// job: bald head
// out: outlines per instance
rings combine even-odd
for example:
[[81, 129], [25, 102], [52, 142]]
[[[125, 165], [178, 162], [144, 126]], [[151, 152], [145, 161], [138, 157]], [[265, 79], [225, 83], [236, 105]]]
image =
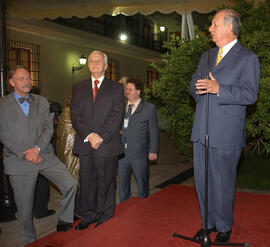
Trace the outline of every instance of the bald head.
[[215, 42], [218, 47], [223, 47], [238, 37], [240, 30], [241, 22], [239, 16], [234, 10], [229, 9], [225, 9], [218, 12], [217, 12], [212, 21], [212, 25], [210, 26], [209, 30], [211, 34], [213, 42]]
[[239, 14], [235, 11], [231, 9], [226, 9], [219, 11], [224, 13], [224, 23], [225, 25], [231, 23], [233, 27], [233, 29], [232, 30], [235, 36], [238, 37], [240, 33], [241, 22]]

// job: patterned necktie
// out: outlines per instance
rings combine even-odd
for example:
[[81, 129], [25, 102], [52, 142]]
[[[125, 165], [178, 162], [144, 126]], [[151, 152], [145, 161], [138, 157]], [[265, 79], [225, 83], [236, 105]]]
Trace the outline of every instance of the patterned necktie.
[[29, 104], [29, 99], [31, 98], [25, 98], [22, 97], [18, 98], [19, 103], [21, 104], [25, 101], [27, 101]]
[[216, 67], [222, 59], [223, 48], [220, 48], [217, 56], [216, 63]]
[[135, 104], [129, 104], [128, 106], [128, 110], [126, 114], [126, 118], [129, 119], [131, 115], [132, 109], [134, 105]]
[[98, 92], [98, 86], [97, 85], [99, 84], [99, 80], [95, 80], [94, 82], [93, 95], [93, 101], [95, 101], [96, 96]]

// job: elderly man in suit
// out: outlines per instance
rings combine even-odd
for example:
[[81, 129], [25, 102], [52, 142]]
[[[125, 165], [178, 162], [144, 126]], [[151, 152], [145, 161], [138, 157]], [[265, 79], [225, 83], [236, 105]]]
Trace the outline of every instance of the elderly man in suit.
[[113, 217], [115, 204], [115, 178], [117, 163], [117, 158], [123, 149], [120, 136], [120, 128], [123, 120], [124, 108], [124, 94], [123, 85], [117, 82], [105, 78], [105, 74], [108, 64], [107, 55], [100, 51], [95, 50], [89, 55], [88, 62], [88, 67], [91, 73], [91, 78], [77, 83], [73, 87], [72, 91], [71, 110], [70, 109], [72, 123], [76, 132], [76, 134], [73, 148], [73, 152], [79, 156], [80, 166], [79, 177], [80, 175], [80, 193], [77, 199], [76, 210], [76, 214], [83, 220], [75, 227], [78, 231], [86, 228], [92, 223], [96, 223], [96, 227]]
[[138, 188], [138, 197], [146, 198], [149, 194], [149, 173], [148, 160], [157, 160], [158, 142], [158, 125], [156, 109], [154, 105], [141, 99], [141, 93], [143, 89], [143, 85], [139, 80], [133, 79], [128, 79], [125, 92], [128, 102], [126, 106], [126, 113], [122, 129], [122, 139], [124, 146], [124, 157], [119, 160], [118, 165], [118, 184], [120, 199], [121, 202], [130, 198], [131, 194], [130, 189], [130, 180], [131, 172], [132, 170], [137, 180]]
[[72, 228], [71, 223], [73, 222], [74, 210], [74, 202], [76, 193], [77, 183], [75, 179], [69, 174], [65, 166], [55, 155], [50, 142], [53, 132], [53, 126], [52, 115], [50, 114], [48, 101], [44, 97], [29, 93], [31, 89], [31, 82], [30, 75], [27, 69], [23, 67], [18, 67], [10, 71], [9, 82], [14, 89], [12, 93], [0, 99], [0, 140], [4, 147], [4, 161], [5, 173], [9, 175], [9, 178], [14, 191], [14, 196], [18, 211], [17, 215], [21, 237], [24, 245], [26, 245], [36, 240], [36, 234], [33, 222], [33, 203], [36, 183], [38, 174], [41, 174], [58, 186], [63, 194], [60, 205], [60, 214], [57, 226], [57, 231], [66, 231]]
[[[203, 223], [204, 221], [204, 192], [205, 166], [204, 162], [205, 158], [206, 102], [206, 94], [209, 94], [209, 196], [209, 205], [208, 209], [209, 213], [208, 222], [208, 234], [212, 232], [218, 231], [215, 242], [225, 242], [229, 241], [233, 222], [233, 207], [237, 166], [240, 156], [242, 147], [245, 145], [245, 118], [246, 106], [252, 104], [256, 101], [259, 84], [260, 71], [258, 57], [252, 52], [241, 45], [237, 38], [239, 34], [241, 22], [239, 16], [235, 11], [229, 9], [225, 9], [216, 13], [209, 29], [213, 42], [218, 46], [203, 53], [195, 74], [194, 74], [190, 83], [190, 93], [196, 101], [196, 110], [191, 138], [193, 143], [194, 155], [194, 170], [195, 182], [200, 208]], [[194, 238], [200, 240], [204, 231], [202, 228], [195, 234]], [[205, 78], [209, 75], [209, 80]]]

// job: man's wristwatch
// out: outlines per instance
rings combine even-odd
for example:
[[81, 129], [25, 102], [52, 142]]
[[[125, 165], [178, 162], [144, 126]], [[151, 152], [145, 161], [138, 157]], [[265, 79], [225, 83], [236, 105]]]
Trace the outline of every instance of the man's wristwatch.
[[34, 147], [39, 151], [41, 151], [41, 148], [39, 146], [35, 145]]

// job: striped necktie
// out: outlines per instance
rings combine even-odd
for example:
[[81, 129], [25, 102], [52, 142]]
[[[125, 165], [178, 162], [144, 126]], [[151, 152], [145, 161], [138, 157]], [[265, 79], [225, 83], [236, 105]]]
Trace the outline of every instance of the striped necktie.
[[216, 67], [222, 59], [223, 48], [220, 48], [217, 56], [216, 63]]
[[132, 113], [132, 109], [134, 105], [135, 104], [129, 104], [128, 106], [128, 110], [125, 117], [128, 119], [129, 119], [132, 114], [130, 113]]

